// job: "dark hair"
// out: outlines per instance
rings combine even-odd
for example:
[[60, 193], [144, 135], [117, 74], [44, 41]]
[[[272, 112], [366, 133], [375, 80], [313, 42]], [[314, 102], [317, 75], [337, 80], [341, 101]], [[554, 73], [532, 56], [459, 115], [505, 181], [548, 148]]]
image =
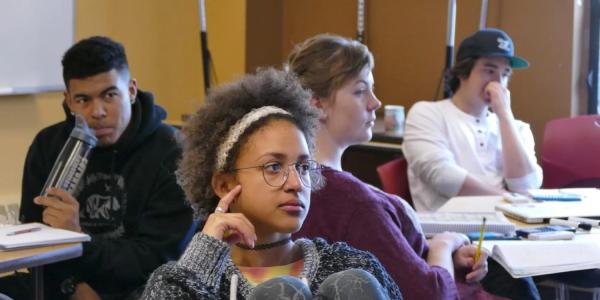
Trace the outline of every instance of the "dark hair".
[[460, 78], [468, 78], [476, 62], [479, 57], [469, 57], [458, 62], [452, 67], [448, 74], [449, 78], [449, 85], [451, 90], [453, 94], [457, 91], [460, 86]]
[[304, 87], [310, 89], [315, 96], [323, 97], [327, 97], [349, 80], [357, 77], [365, 67], [374, 68], [374, 57], [366, 46], [357, 41], [345, 38], [340, 36], [328, 34], [321, 34], [310, 38], [303, 42], [295, 46], [295, 48], [290, 54], [287, 61], [287, 68], [296, 74]]
[[253, 132], [275, 119], [289, 120], [301, 130], [305, 137], [312, 154], [314, 147], [314, 136], [318, 118], [318, 112], [309, 103], [310, 93], [302, 87], [295, 77], [287, 72], [268, 68], [259, 70], [256, 74], [246, 75], [239, 80], [212, 90], [202, 107], [195, 113], [184, 127], [183, 132], [185, 137], [183, 154], [177, 172], [178, 181], [197, 215], [213, 211], [218, 202], [212, 189], [211, 180], [216, 171], [216, 160], [218, 148], [227, 137], [229, 130], [235, 123], [252, 110], [266, 106], [277, 106], [291, 114], [272, 114], [257, 121], [247, 128], [230, 150], [224, 165], [224, 173], [232, 169], [242, 147]]
[[120, 73], [123, 71], [129, 71], [127, 59], [124, 47], [119, 43], [107, 37], [99, 36], [95, 36], [81, 40], [68, 49], [65, 53], [62, 60], [63, 72], [63, 79], [68, 90], [69, 79], [79, 79], [92, 76], [115, 69]]

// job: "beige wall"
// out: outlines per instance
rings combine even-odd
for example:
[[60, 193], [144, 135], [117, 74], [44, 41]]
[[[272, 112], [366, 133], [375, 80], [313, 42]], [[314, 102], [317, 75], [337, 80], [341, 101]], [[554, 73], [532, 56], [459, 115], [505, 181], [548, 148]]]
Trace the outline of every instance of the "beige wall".
[[[198, 1], [123, 0], [78, 0], [76, 14], [77, 25], [76, 34], [78, 39], [94, 35], [107, 35], [123, 43], [126, 48], [133, 76], [137, 78], [139, 87], [153, 92], [157, 100], [169, 113], [168, 120], [179, 121], [183, 115], [194, 111], [204, 100], [204, 91], [199, 37], [200, 25], [198, 7]], [[214, 63], [213, 80], [217, 79], [218, 83], [227, 82], [245, 73], [245, 22], [246, 6], [244, 0], [206, 0], [206, 9], [208, 41]]]
[[[140, 87], [153, 92], [169, 113], [169, 120], [180, 120], [181, 115], [194, 111], [204, 100], [199, 41], [198, 1], [128, 0], [76, 0], [76, 39], [96, 34], [108, 35], [124, 43], [128, 52], [132, 73], [138, 79]], [[571, 99], [584, 104], [586, 95], [581, 72], [587, 68], [587, 36], [580, 30], [585, 13], [576, 0], [489, 0], [488, 26], [501, 27], [513, 37], [518, 52], [533, 64], [530, 69], [517, 71], [510, 84], [515, 115], [531, 123], [539, 147], [544, 124], [552, 118], [568, 116], [573, 108]], [[262, 65], [280, 65], [295, 44], [317, 33], [330, 32], [352, 37], [355, 33], [356, 1], [340, 0], [206, 0], [209, 41], [218, 83], [227, 82]], [[447, 1], [397, 0], [366, 1], [366, 42], [376, 57], [375, 77], [377, 94], [385, 104], [401, 104], [409, 107], [417, 100], [434, 98], [444, 62]], [[34, 135], [41, 128], [64, 118], [59, 104], [63, 98], [59, 92], [36, 95], [0, 98], [0, 139], [5, 145], [0, 156], [0, 195], [19, 193], [22, 167], [27, 148]], [[458, 1], [456, 41], [460, 40], [478, 28], [481, 0], [462, 0]]]
[[214, 61], [214, 66], [216, 70], [217, 84], [228, 82], [245, 74], [246, 58], [246, 0], [206, 0], [207, 18], [207, 28], [209, 40], [208, 44]]
[[97, 35], [107, 35], [124, 44], [127, 52], [132, 74], [138, 81], [138, 86], [154, 93], [158, 103], [164, 106], [169, 114], [168, 119], [179, 120], [181, 114], [191, 110], [203, 100], [202, 68], [200, 57], [198, 8], [197, 1], [117, 0], [78, 0], [76, 10], [76, 39]]
[[572, 91], [573, 86], [572, 78], [577, 78], [579, 74], [573, 74], [574, 66], [578, 62], [574, 60], [573, 43], [575, 42], [573, 34], [575, 1], [553, 0], [538, 0], [534, 1], [519, 1], [519, 5], [505, 0], [500, 8], [502, 15], [498, 25], [511, 33], [516, 44], [517, 51], [530, 60], [531, 66], [528, 70], [517, 71], [510, 84], [513, 101], [513, 109], [517, 117], [531, 123], [539, 152], [543, 136], [543, 127], [549, 120], [560, 117], [568, 117], [571, 113]]
[[281, 47], [282, 35], [282, 12], [283, 2], [280, 0], [254, 0], [247, 6], [246, 17], [246, 72], [253, 72], [257, 67], [266, 66], [279, 66], [282, 62], [281, 57], [282, 51]]
[[[514, 112], [517, 117], [531, 123], [536, 139], [539, 154], [544, 124], [553, 118], [570, 116], [572, 102], [585, 103], [587, 95], [583, 83], [583, 70], [587, 69], [586, 47], [587, 32], [582, 32], [582, 19], [586, 15], [579, 4], [589, 1], [565, 0], [531, 0], [523, 1], [501, 0], [489, 0], [487, 26], [500, 28], [508, 32], [515, 42], [517, 54], [526, 58], [532, 63], [529, 69], [516, 71], [510, 83]], [[447, 14], [447, 1], [393, 0], [366, 1], [366, 43], [374, 54], [376, 63], [374, 72], [376, 92], [384, 104], [400, 104], [410, 108], [417, 100], [434, 100], [444, 64]], [[285, 0], [282, 10], [282, 59], [292, 48], [293, 44], [320, 32], [329, 32], [351, 37], [355, 36], [356, 1], [334, 0], [325, 1], [313, 0], [298, 1]], [[478, 29], [481, 4], [480, 0], [457, 0], [456, 39], [456, 49], [461, 40]], [[585, 111], [585, 107], [578, 106], [578, 111]]]
[[0, 97], [0, 139], [3, 145], [0, 157], [0, 166], [2, 170], [0, 173], [0, 199], [5, 200], [17, 198], [20, 193], [21, 180], [24, 161], [27, 150], [36, 133], [42, 128], [64, 117], [60, 103], [62, 100], [62, 93], [46, 93], [38, 95], [14, 96], [8, 96]]
[[[126, 0], [76, 0], [76, 40], [93, 35], [107, 35], [125, 44], [133, 76], [137, 78], [140, 88], [151, 91], [155, 94], [157, 102], [166, 108], [169, 114], [168, 119], [176, 121], [181, 119], [181, 115], [195, 110], [204, 100], [204, 90], [200, 55], [198, 1]], [[61, 108], [62, 92], [22, 96], [8, 96], [0, 97], [0, 139], [4, 145], [0, 157], [0, 196], [9, 194], [11, 198], [20, 193], [22, 170], [27, 149], [36, 133], [42, 128], [65, 119]], [[245, 0], [206, 0], [209, 37], [209, 44], [211, 48], [217, 76], [220, 82], [228, 81], [239, 76], [245, 72]]]

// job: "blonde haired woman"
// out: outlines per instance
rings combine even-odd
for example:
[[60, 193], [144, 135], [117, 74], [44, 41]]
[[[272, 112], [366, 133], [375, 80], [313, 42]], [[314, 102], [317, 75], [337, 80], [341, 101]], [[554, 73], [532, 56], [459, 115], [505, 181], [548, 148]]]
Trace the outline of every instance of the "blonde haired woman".
[[375, 118], [375, 111], [382, 105], [374, 93], [374, 79], [372, 73], [374, 66], [373, 56], [366, 46], [358, 42], [338, 36], [326, 34], [312, 37], [297, 45], [288, 58], [287, 68], [297, 75], [303, 86], [312, 92], [311, 103], [320, 113], [316, 139], [315, 159], [326, 167], [321, 171], [327, 183], [323, 189], [313, 192], [313, 206], [302, 228], [294, 237], [322, 237], [332, 242], [343, 241], [359, 249], [371, 252], [379, 259], [402, 290], [405, 299], [449, 299], [468, 298], [483, 299], [496, 297], [485, 292], [479, 283], [487, 274], [487, 253], [478, 261], [474, 260], [475, 249], [464, 235], [455, 233], [438, 234], [428, 241], [422, 234], [413, 209], [398, 197], [388, 194], [361, 181], [350, 173], [342, 171], [341, 156], [349, 146], [370, 141]]

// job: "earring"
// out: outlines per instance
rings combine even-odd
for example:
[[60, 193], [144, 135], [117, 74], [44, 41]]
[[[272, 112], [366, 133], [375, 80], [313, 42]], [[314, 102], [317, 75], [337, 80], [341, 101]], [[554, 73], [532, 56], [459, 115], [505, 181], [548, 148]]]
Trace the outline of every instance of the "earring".
[[328, 119], [328, 116], [326, 112], [322, 109], [320, 109], [319, 120], [324, 122], [325, 121]]

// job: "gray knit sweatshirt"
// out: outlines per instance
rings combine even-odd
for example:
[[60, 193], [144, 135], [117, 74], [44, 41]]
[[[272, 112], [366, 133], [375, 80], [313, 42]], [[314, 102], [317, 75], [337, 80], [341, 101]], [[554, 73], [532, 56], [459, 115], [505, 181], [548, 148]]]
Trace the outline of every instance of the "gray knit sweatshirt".
[[[246, 299], [254, 288], [244, 277], [233, 263], [230, 257], [230, 247], [224, 242], [213, 238], [202, 233], [198, 233], [178, 261], [165, 264], [153, 272], [146, 286], [143, 299], [229, 299], [230, 289], [232, 276], [237, 278], [237, 299]], [[294, 242], [301, 247], [303, 252], [304, 265], [300, 277], [307, 279], [314, 295], [322, 282], [330, 275], [345, 270], [353, 268], [365, 270], [373, 275], [387, 292], [391, 299], [402, 299], [401, 292], [376, 258], [370, 253], [353, 248], [344, 243], [339, 242], [330, 245], [323, 239], [317, 238], [311, 241], [307, 239], [299, 239]]]

